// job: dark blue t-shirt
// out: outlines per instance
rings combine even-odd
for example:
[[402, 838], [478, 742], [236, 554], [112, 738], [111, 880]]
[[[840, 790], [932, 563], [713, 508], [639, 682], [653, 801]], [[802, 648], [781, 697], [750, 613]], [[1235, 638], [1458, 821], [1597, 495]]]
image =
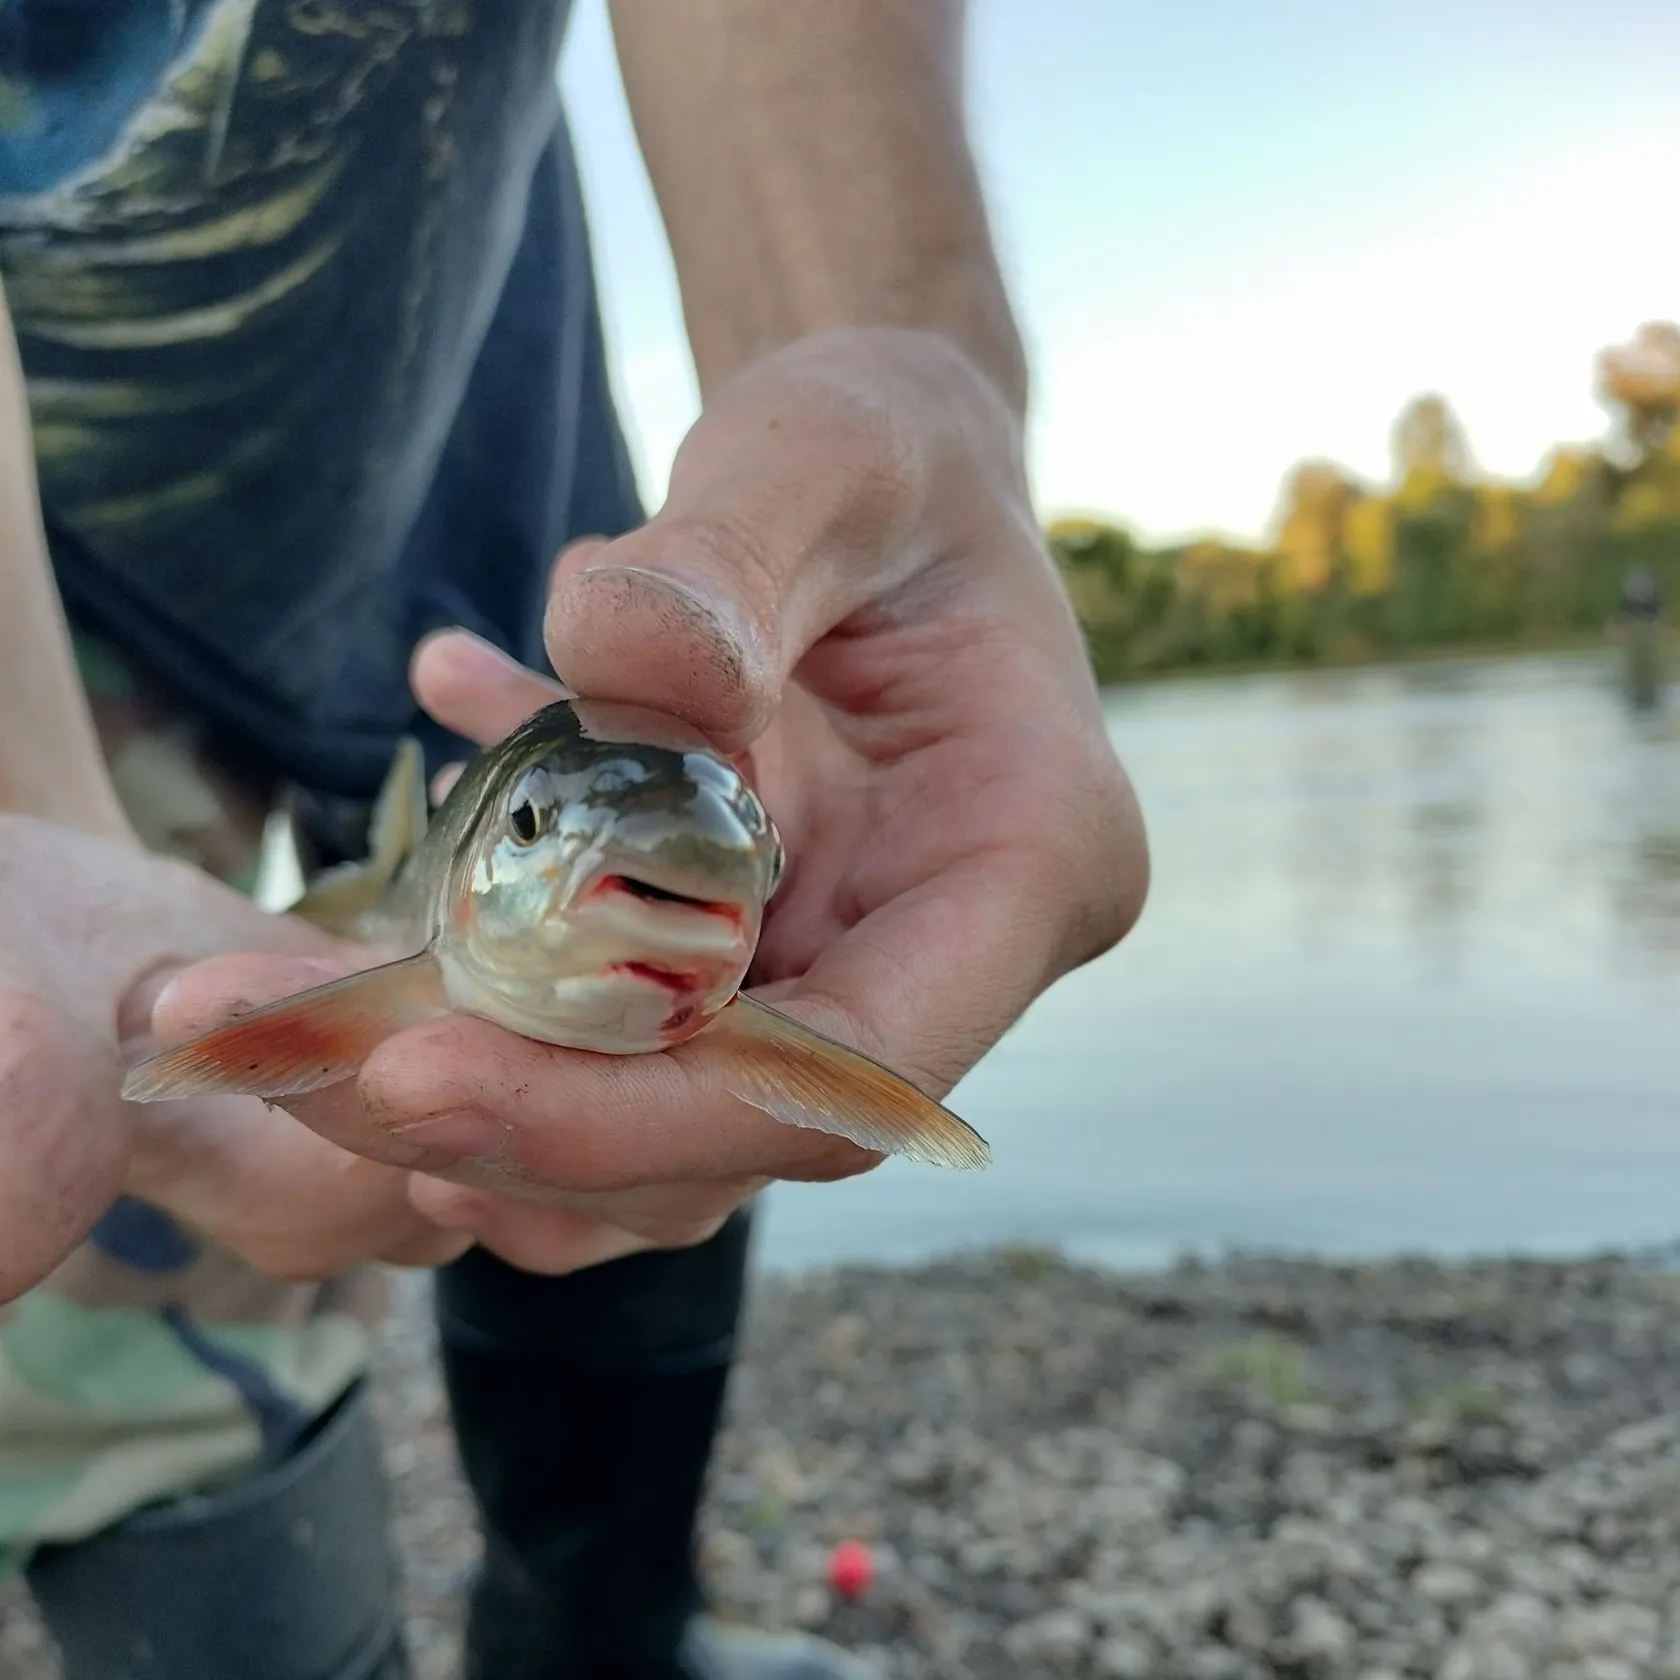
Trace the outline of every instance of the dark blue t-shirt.
[[626, 529], [641, 516], [608, 389], [580, 195], [555, 81], [567, 0], [0, 0], [0, 265], [27, 379], [43, 503], [58, 581], [72, 616], [111, 638], [270, 770], [327, 794], [366, 798], [415, 715], [404, 672], [413, 643], [438, 624], [464, 623], [541, 667], [540, 614], [547, 566], [568, 535]]

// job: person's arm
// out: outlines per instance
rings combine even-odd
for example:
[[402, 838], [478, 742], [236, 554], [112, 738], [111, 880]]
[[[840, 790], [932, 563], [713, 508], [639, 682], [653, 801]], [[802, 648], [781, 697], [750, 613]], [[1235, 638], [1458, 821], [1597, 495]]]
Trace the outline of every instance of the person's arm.
[[702, 392], [707, 397], [742, 368], [796, 338], [836, 327], [893, 326], [927, 329], [956, 342], [987, 375], [1018, 417], [1025, 407], [1027, 379], [1021, 345], [1000, 276], [964, 125], [962, 0], [615, 0], [609, 3], [627, 99], [671, 244]]
[[0, 293], [0, 811], [46, 818], [111, 838], [133, 839], [132, 831], [111, 783], [75, 665], [67, 625], [50, 569], [39, 504], [24, 383], [9, 316]]
[[23, 381], [9, 318], [0, 297], [0, 1197], [0, 1307], [36, 1284], [72, 1251], [119, 1191], [136, 1194], [276, 1276], [323, 1278], [372, 1258], [432, 1265], [462, 1252], [466, 1239], [436, 1230], [408, 1204], [405, 1172], [354, 1159], [249, 1099], [145, 1112], [118, 1100], [121, 1063], [139, 1047], [152, 996], [170, 971], [218, 950], [258, 947], [313, 954], [331, 942], [302, 924], [266, 915], [190, 866], [145, 853], [107, 773], [46, 552]]
[[[610, 0], [632, 108], [673, 246], [705, 404], [674, 459], [668, 494], [650, 521], [613, 539], [578, 538], [553, 567], [543, 635], [554, 674], [574, 693], [677, 713], [727, 749], [744, 751], [792, 861], [766, 916], [752, 980], [758, 998], [871, 1055], [935, 1095], [947, 1093], [1049, 984], [1121, 940], [1140, 914], [1150, 873], [1141, 813], [1112, 745], [1074, 615], [1031, 506], [1021, 447], [1027, 382], [962, 127], [956, 0]], [[879, 1158], [819, 1131], [787, 1126], [730, 1096], [726, 1049], [705, 1035], [655, 1057], [593, 1057], [518, 1038], [481, 1020], [454, 1019], [408, 1029], [372, 1052], [355, 1081], [289, 1103], [303, 1124], [349, 1149], [399, 1165], [432, 1151], [409, 1191], [416, 1207], [525, 1269], [565, 1272], [644, 1247], [697, 1242], [767, 1179], [834, 1179], [866, 1170]], [[552, 681], [457, 633], [424, 643], [414, 665], [417, 698], [452, 733], [490, 742], [558, 693]], [[155, 1020], [170, 1044], [220, 1022], [250, 998], [298, 989], [291, 964], [233, 958], [189, 973]]]

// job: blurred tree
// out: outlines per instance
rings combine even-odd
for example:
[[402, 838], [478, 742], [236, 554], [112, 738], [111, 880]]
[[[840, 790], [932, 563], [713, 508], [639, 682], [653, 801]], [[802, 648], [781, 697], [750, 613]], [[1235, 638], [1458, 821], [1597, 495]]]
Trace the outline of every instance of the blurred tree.
[[1108, 681], [1188, 665], [1361, 658], [1405, 648], [1505, 639], [1541, 642], [1602, 632], [1630, 567], [1645, 568], [1673, 597], [1680, 597], [1680, 327], [1659, 321], [1642, 326], [1629, 345], [1603, 352], [1595, 362], [1599, 394], [1615, 417], [1616, 435], [1596, 444], [1560, 445], [1549, 452], [1530, 487], [1488, 481], [1476, 471], [1463, 428], [1444, 397], [1430, 392], [1407, 405], [1392, 428], [1394, 487], [1373, 493], [1330, 460], [1308, 460], [1291, 469], [1280, 492], [1273, 542], [1259, 550], [1210, 538], [1155, 550], [1099, 518], [1065, 518], [1049, 527], [1050, 544], [1070, 588], [1098, 674]]
[[1491, 555], [1507, 549], [1517, 542], [1521, 532], [1522, 496], [1516, 487], [1503, 484], [1483, 484], [1474, 489], [1473, 546], [1479, 553]]
[[1328, 585], [1342, 549], [1345, 521], [1363, 493], [1335, 463], [1319, 460], [1300, 463], [1287, 480], [1281, 505], [1276, 548], [1283, 561], [1280, 583], [1288, 590], [1316, 593]]
[[1545, 457], [1531, 495], [1534, 502], [1544, 506], [1556, 506], [1585, 497], [1597, 499], [1607, 487], [1608, 476], [1604, 459], [1597, 450], [1590, 447], [1558, 445]]
[[1395, 542], [1394, 507], [1386, 496], [1368, 495], [1361, 498], [1348, 510], [1343, 529], [1343, 543], [1347, 558], [1349, 586], [1356, 595], [1366, 597], [1379, 595], [1389, 587], [1392, 577]]
[[1598, 394], [1617, 419], [1619, 429], [1637, 464], [1660, 452], [1673, 430], [1680, 407], [1680, 327], [1668, 320], [1643, 323], [1628, 345], [1606, 348], [1597, 359]]
[[1402, 412], [1394, 426], [1391, 439], [1394, 481], [1403, 498], [1425, 502], [1435, 489], [1468, 483], [1473, 475], [1473, 463], [1463, 427], [1442, 395], [1430, 393], [1415, 398]]

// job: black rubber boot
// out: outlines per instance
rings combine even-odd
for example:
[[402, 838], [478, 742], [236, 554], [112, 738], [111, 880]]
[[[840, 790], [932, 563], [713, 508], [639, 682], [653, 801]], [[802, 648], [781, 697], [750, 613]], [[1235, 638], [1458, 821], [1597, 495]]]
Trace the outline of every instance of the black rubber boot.
[[228, 1490], [151, 1507], [85, 1542], [39, 1550], [26, 1575], [44, 1621], [60, 1647], [68, 1680], [410, 1680], [398, 1617], [398, 1581], [390, 1535], [388, 1490], [365, 1389], [358, 1383], [283, 1463]]
[[464, 1680], [698, 1680], [678, 1652], [703, 1600], [693, 1561], [696, 1514], [725, 1392], [744, 1291], [750, 1224], [745, 1209], [700, 1247], [642, 1254], [562, 1278], [535, 1278], [475, 1249], [439, 1274], [437, 1307], [444, 1367], [465, 1473], [481, 1507], [487, 1559], [470, 1604]]

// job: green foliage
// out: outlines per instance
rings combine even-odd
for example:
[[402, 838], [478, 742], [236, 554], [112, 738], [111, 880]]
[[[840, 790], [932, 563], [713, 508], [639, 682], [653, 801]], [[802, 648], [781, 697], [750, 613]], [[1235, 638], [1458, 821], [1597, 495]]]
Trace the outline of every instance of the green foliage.
[[1235, 1394], [1279, 1411], [1312, 1401], [1315, 1393], [1303, 1348], [1292, 1342], [1272, 1335], [1260, 1334], [1208, 1348], [1195, 1359], [1189, 1375], [1203, 1388]]
[[1005, 1272], [1016, 1281], [1030, 1284], [1044, 1281], [1068, 1270], [1068, 1261], [1058, 1250], [1048, 1247], [1024, 1244], [1004, 1247], [999, 1251], [998, 1259]]
[[1466, 1383], [1453, 1385], [1414, 1397], [1409, 1408], [1415, 1421], [1432, 1422], [1453, 1430], [1506, 1421], [1509, 1409], [1505, 1397], [1497, 1390], [1487, 1386]]
[[1421, 650], [1498, 644], [1547, 645], [1601, 632], [1615, 614], [1624, 576], [1637, 564], [1651, 569], [1667, 601], [1680, 597], [1680, 338], [1675, 329], [1646, 326], [1632, 348], [1600, 357], [1599, 393], [1613, 414], [1604, 446], [1557, 449], [1527, 487], [1477, 478], [1457, 420], [1439, 396], [1420, 397], [1395, 423], [1395, 483], [1378, 489], [1360, 484], [1331, 462], [1303, 462], [1286, 481], [1274, 542], [1254, 549], [1210, 540], [1151, 550], [1112, 522], [1083, 518], [1059, 519], [1048, 532], [1100, 679], [1113, 682], [1187, 668], [1345, 663]]

